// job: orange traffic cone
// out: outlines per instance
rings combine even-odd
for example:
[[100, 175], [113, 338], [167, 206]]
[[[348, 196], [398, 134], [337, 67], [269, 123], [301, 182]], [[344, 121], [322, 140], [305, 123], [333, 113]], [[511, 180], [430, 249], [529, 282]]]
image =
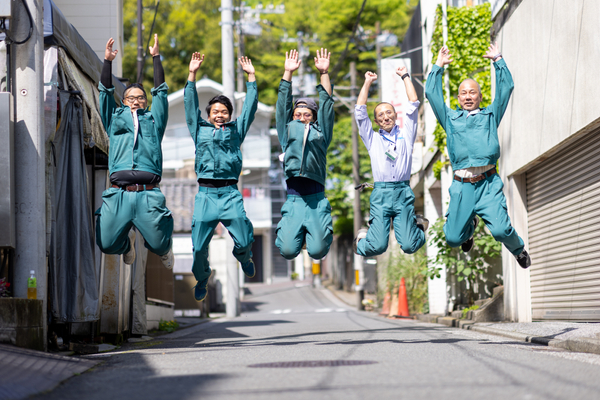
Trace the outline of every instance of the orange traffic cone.
[[397, 315], [400, 316], [405, 317], [409, 317], [409, 312], [407, 296], [405, 282], [405, 278], [401, 278], [401, 280], [398, 293], [398, 311]]
[[389, 315], [391, 303], [391, 296], [389, 288], [388, 289], [384, 297], [382, 311], [381, 309], [380, 315]]

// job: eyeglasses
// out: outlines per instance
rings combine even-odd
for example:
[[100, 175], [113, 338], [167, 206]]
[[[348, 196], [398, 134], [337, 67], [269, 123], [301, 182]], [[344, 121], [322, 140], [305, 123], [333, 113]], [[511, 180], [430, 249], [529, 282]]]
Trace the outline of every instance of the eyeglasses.
[[303, 116], [306, 119], [312, 119], [313, 115], [312, 113], [305, 113], [297, 112], [292, 116], [296, 119], [302, 119]]
[[128, 102], [132, 103], [136, 100], [139, 102], [146, 100], [146, 96], [142, 96], [144, 95], [140, 96], [131, 96], [125, 97], [125, 100]]

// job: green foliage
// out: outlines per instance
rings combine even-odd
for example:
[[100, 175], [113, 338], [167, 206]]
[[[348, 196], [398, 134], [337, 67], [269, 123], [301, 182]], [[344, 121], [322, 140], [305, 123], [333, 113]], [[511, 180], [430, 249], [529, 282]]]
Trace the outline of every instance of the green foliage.
[[437, 255], [429, 261], [436, 265], [443, 265], [450, 274], [454, 274], [459, 282], [465, 280], [469, 282], [470, 289], [473, 282], [484, 274], [487, 270], [491, 261], [500, 257], [502, 245], [486, 232], [485, 225], [481, 218], [473, 236], [474, 240], [474, 244], [467, 256], [459, 248], [451, 248], [446, 241], [445, 235], [443, 231], [444, 218], [439, 218], [429, 229], [430, 239], [430, 244], [434, 246], [438, 249]]
[[165, 331], [169, 333], [173, 332], [174, 331], [179, 327], [179, 323], [173, 320], [171, 321], [166, 321], [161, 319], [159, 322], [159, 330], [161, 331]]
[[[459, 106], [457, 96], [460, 83], [467, 78], [472, 78], [479, 83], [483, 95], [481, 107], [485, 107], [491, 103], [491, 69], [489, 60], [483, 57], [489, 44], [491, 25], [491, 10], [488, 2], [479, 6], [470, 6], [458, 8], [452, 7], [447, 8], [448, 26], [448, 39], [447, 44], [454, 61], [447, 66], [449, 76], [450, 96], [450, 104], [453, 109]], [[436, 15], [436, 23], [432, 39], [432, 63], [436, 62], [439, 50], [443, 46], [442, 23], [442, 13], [441, 6], [437, 6]], [[437, 147], [446, 155], [446, 133], [438, 122], [434, 131], [434, 140]], [[437, 179], [441, 179], [441, 170], [449, 163], [439, 161], [434, 167], [434, 175]]]
[[479, 306], [477, 305], [472, 305], [472, 306], [465, 308], [462, 311], [461, 319], [465, 319], [467, 314], [469, 311], [473, 311], [479, 309]]
[[396, 246], [390, 255], [386, 272], [385, 281], [387, 288], [391, 291], [397, 291], [401, 278], [405, 278], [405, 282], [410, 314], [421, 313], [428, 307], [428, 289], [427, 278], [431, 275], [427, 265], [427, 259], [424, 246], [417, 253], [410, 255], [404, 253]]

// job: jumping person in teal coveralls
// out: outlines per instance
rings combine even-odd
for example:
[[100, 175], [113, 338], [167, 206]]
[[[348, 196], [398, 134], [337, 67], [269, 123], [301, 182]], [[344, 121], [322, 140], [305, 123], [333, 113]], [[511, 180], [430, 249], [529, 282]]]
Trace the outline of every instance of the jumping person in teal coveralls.
[[332, 91], [328, 73], [330, 61], [330, 53], [321, 49], [315, 58], [315, 66], [320, 74], [320, 83], [317, 87], [320, 103], [318, 109], [314, 99], [302, 98], [292, 103], [292, 73], [300, 67], [297, 50], [286, 52], [285, 70], [279, 89], [276, 111], [276, 124], [278, 137], [284, 153], [283, 158], [287, 187], [287, 199], [281, 210], [282, 218], [277, 227], [277, 237], [275, 243], [283, 257], [289, 260], [295, 258], [305, 243], [310, 258], [321, 259], [328, 253], [332, 242], [332, 228], [331, 207], [324, 193], [327, 148], [331, 144], [334, 118]]
[[450, 200], [444, 231], [448, 244], [453, 247], [461, 246], [465, 252], [470, 250], [473, 244], [473, 234], [478, 222], [477, 216], [481, 217], [496, 240], [501, 241], [515, 257], [522, 268], [529, 268], [531, 261], [523, 241], [512, 226], [507, 212], [506, 201], [503, 191], [503, 183], [496, 170], [496, 163], [500, 155], [500, 151], [497, 130], [508, 104], [514, 86], [512, 77], [497, 46], [492, 43], [483, 57], [493, 60], [496, 77], [496, 92], [494, 102], [486, 108], [479, 108], [482, 96], [478, 83], [471, 79], [464, 80], [459, 87], [458, 100], [461, 107], [454, 110], [449, 109], [444, 102], [442, 78], [445, 66], [453, 61], [449, 51], [445, 46], [440, 49], [437, 61], [428, 77], [425, 88], [426, 94], [437, 119], [447, 134], [447, 147], [454, 174], [453, 182], [449, 190]]
[[253, 227], [244, 210], [242, 195], [236, 186], [242, 169], [242, 156], [240, 147], [254, 119], [258, 103], [257, 85], [255, 79], [255, 70], [250, 59], [244, 57], [239, 59], [242, 69], [248, 74], [247, 93], [239, 118], [231, 122], [233, 108], [230, 99], [221, 95], [217, 96], [210, 100], [206, 109], [208, 120], [204, 120], [201, 116], [195, 84], [196, 74], [204, 59], [204, 55], [194, 53], [190, 62], [188, 79], [184, 92], [184, 100], [187, 125], [196, 147], [195, 168], [199, 185], [199, 191], [196, 196], [192, 224], [193, 253], [194, 257], [192, 271], [198, 283], [195, 288], [194, 296], [197, 301], [201, 301], [207, 296], [207, 286], [211, 271], [208, 258], [208, 246], [219, 221], [227, 228], [234, 242], [233, 254], [241, 264], [243, 272], [249, 277], [255, 276], [255, 267], [252, 259]]
[[133, 264], [135, 257], [134, 243], [135, 231], [131, 229], [134, 225], [145, 239], [145, 246], [160, 257], [164, 266], [171, 269], [173, 265], [172, 238], [173, 219], [165, 204], [165, 198], [158, 186], [162, 173], [162, 152], [161, 145], [168, 117], [167, 87], [160, 59], [157, 34], [153, 46], [149, 48], [154, 64], [154, 88], [150, 90], [153, 97], [152, 111], [146, 109], [147, 103], [146, 92], [140, 84], [133, 84], [126, 88], [122, 107], [118, 107], [114, 98], [114, 88], [112, 84], [111, 64], [119, 50], [111, 50], [115, 40], [111, 38], [107, 43], [105, 51], [105, 59], [99, 87], [100, 112], [103, 124], [110, 139], [109, 166], [111, 187], [102, 193], [103, 204], [97, 211], [96, 238], [99, 248], [106, 254], [123, 254], [124, 263]]
[[371, 72], [365, 73], [365, 82], [359, 94], [355, 108], [355, 116], [361, 137], [370, 155], [373, 175], [375, 181], [374, 188], [370, 198], [370, 226], [368, 230], [359, 231], [354, 243], [354, 251], [359, 255], [371, 257], [381, 254], [387, 250], [390, 230], [390, 220], [393, 220], [395, 236], [403, 251], [408, 254], [416, 252], [425, 242], [425, 232], [428, 226], [427, 220], [414, 212], [414, 194], [410, 186], [410, 178], [412, 162], [412, 150], [416, 137], [419, 101], [406, 67], [398, 67], [395, 73], [402, 78], [409, 101], [403, 131], [396, 123], [396, 111], [393, 105], [385, 102], [377, 105], [374, 111], [375, 121], [380, 128], [378, 133], [373, 132], [366, 105], [370, 86], [377, 79], [377, 75]]

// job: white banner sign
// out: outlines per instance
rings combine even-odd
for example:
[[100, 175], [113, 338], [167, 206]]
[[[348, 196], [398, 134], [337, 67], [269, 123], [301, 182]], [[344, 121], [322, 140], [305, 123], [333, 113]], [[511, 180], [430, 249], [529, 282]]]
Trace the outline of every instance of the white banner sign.
[[408, 103], [405, 86], [400, 76], [397, 75], [395, 71], [398, 67], [405, 66], [410, 74], [411, 70], [411, 60], [407, 58], [397, 59], [383, 59], [381, 62], [381, 76], [379, 78], [382, 89], [382, 101], [387, 102], [393, 105], [397, 114], [397, 124], [402, 129], [404, 125], [405, 108]]

